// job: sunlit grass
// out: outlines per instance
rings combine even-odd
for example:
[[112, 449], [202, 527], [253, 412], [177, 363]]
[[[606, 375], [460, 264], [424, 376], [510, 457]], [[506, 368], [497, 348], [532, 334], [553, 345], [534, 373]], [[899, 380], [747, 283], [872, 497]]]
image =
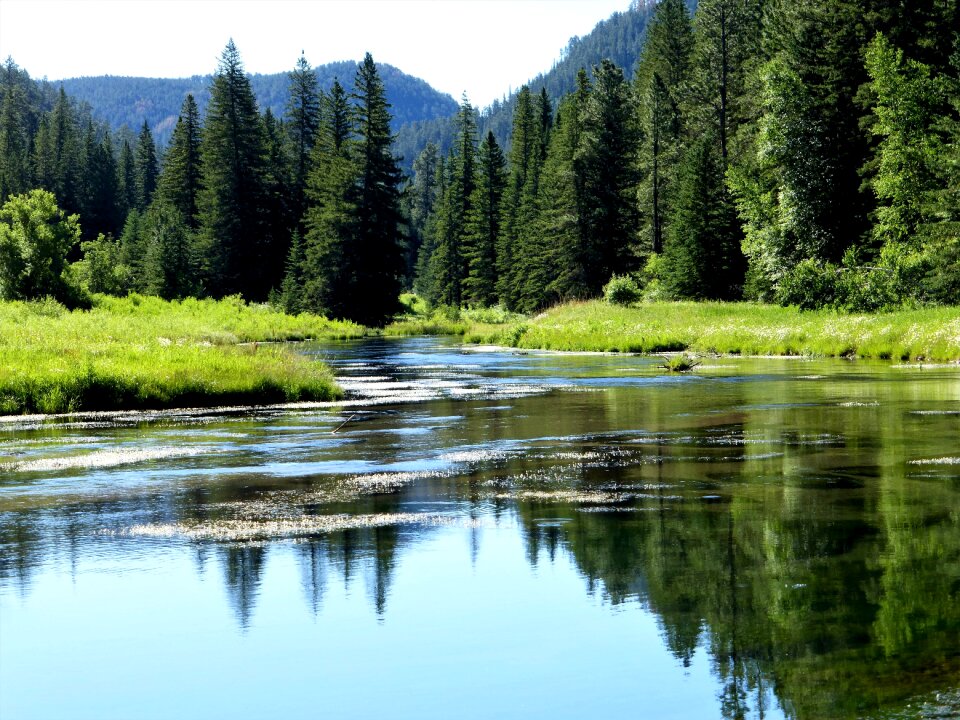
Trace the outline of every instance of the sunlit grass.
[[16, 302], [0, 303], [0, 414], [93, 410], [253, 404], [330, 399], [340, 394], [327, 367], [270, 341], [361, 337], [366, 329], [352, 323], [331, 321], [313, 315], [288, 316], [264, 306], [250, 306], [235, 298], [173, 302], [135, 295], [125, 298], [98, 296], [93, 310], [70, 312], [53, 302], [26, 303]]
[[930, 308], [871, 315], [851, 315], [828, 311], [800, 311], [794, 308], [744, 303], [653, 303], [624, 307], [596, 301], [560, 305], [532, 319], [499, 327], [472, 328], [466, 332], [467, 341], [501, 344], [520, 348], [556, 350], [659, 353], [681, 351], [752, 355], [802, 355], [938, 361], [960, 360], [960, 308]]

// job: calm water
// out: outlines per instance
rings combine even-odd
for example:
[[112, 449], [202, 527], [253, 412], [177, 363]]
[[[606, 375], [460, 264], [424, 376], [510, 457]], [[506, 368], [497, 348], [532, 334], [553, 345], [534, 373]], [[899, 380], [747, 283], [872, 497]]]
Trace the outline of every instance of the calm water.
[[0, 718], [484, 718], [939, 718], [960, 716], [960, 368], [797, 360], [707, 360], [693, 375], [666, 376], [651, 358], [462, 350], [447, 340], [368, 340], [306, 349], [334, 365], [351, 398], [329, 407], [0, 421]]

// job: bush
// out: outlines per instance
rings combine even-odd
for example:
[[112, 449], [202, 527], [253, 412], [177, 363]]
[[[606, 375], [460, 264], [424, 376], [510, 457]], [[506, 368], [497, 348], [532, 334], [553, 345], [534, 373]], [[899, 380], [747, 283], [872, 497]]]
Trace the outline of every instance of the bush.
[[604, 287], [603, 290], [604, 297], [609, 303], [619, 305], [628, 305], [638, 301], [641, 296], [641, 292], [635, 280], [629, 276], [622, 276], [614, 275]]
[[804, 310], [811, 310], [836, 304], [838, 298], [839, 272], [838, 267], [830, 263], [823, 263], [814, 259], [806, 259], [797, 264], [793, 269], [781, 278], [776, 291], [776, 301], [780, 304], [786, 306], [794, 305]]
[[0, 209], [0, 299], [13, 300], [29, 300], [52, 297], [70, 306], [85, 305], [86, 297], [66, 261], [67, 255], [79, 240], [81, 232], [76, 215], [68, 216], [58, 208], [54, 194], [44, 190], [34, 190], [27, 194], [12, 196]]

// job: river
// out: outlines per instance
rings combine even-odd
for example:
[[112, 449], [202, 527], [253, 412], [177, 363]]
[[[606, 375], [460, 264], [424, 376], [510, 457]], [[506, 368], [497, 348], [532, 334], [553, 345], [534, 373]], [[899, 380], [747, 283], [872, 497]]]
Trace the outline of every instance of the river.
[[960, 368], [840, 360], [705, 358], [692, 374], [668, 374], [658, 358], [592, 354], [556, 354], [462, 347], [448, 339], [412, 338], [306, 345], [301, 349], [331, 364], [349, 395], [336, 405], [0, 419], [0, 718], [25, 720], [141, 718], [797, 718], [960, 718]]

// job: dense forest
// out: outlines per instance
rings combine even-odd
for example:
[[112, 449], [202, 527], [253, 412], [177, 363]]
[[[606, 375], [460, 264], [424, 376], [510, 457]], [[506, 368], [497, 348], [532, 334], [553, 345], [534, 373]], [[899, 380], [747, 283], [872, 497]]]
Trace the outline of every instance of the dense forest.
[[[353, 84], [323, 86], [304, 57], [289, 74], [282, 114], [262, 107], [232, 41], [223, 52], [204, 111], [188, 94], [165, 152], [159, 152], [147, 122], [135, 137], [114, 133], [66, 93], [35, 82], [10, 59], [3, 69], [0, 114], [0, 197], [15, 195], [0, 214], [0, 292], [9, 298], [49, 294], [78, 298], [86, 291], [122, 294], [133, 290], [169, 297], [241, 294], [252, 300], [272, 299], [290, 311], [311, 311], [380, 325], [396, 311], [399, 290], [412, 287], [435, 305], [493, 305], [529, 312], [563, 300], [599, 296], [606, 285], [632, 297], [754, 300], [870, 311], [910, 303], [955, 303], [960, 289], [960, 57], [955, 0], [910, 2], [834, 0], [703, 0], [692, 15], [683, 0], [663, 0], [630, 10], [643, 17], [644, 39], [632, 74], [609, 58], [579, 72], [571, 92], [553, 95], [547, 86], [524, 86], [511, 101], [510, 132], [494, 132], [464, 97], [448, 152], [429, 142], [413, 163], [412, 178], [401, 176], [383, 81], [370, 55], [354, 69]], [[57, 227], [57, 242], [30, 242], [28, 225]], [[40, 273], [36, 252], [62, 256]]]

